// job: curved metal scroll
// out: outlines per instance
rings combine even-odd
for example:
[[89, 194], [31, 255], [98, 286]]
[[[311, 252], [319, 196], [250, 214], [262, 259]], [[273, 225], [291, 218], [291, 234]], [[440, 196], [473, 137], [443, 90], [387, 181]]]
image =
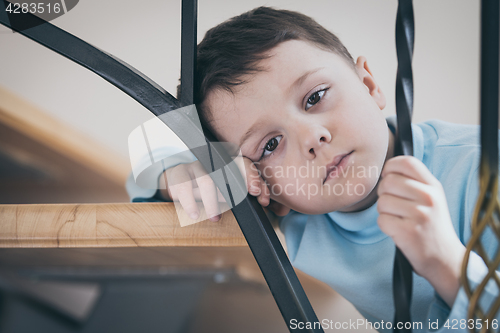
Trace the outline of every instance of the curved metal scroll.
[[[480, 305], [480, 300], [487, 283], [492, 280], [500, 287], [500, 278], [495, 272], [500, 263], [500, 248], [497, 248], [495, 257], [490, 259], [481, 242], [481, 236], [487, 232], [493, 231], [500, 244], [500, 203], [497, 195], [498, 191], [498, 171], [499, 163], [498, 159], [499, 149], [498, 143], [499, 79], [499, 17], [500, 13], [498, 0], [483, 0], [481, 6], [481, 120], [481, 149], [480, 172], [480, 189], [471, 225], [472, 235], [466, 247], [466, 252], [462, 266], [461, 280], [465, 291], [470, 300], [468, 312], [468, 319], [480, 319], [483, 324], [481, 329], [470, 327], [470, 332], [481, 331], [479, 332], [498, 331], [491, 326], [483, 323], [491, 323], [500, 307], [500, 295], [496, 299], [485, 313]], [[473, 291], [467, 277], [467, 270], [470, 254], [473, 250], [483, 259], [488, 268], [488, 272], [479, 285]]]
[[[402, 155], [413, 155], [413, 143], [412, 136], [411, 121], [413, 106], [413, 91], [412, 60], [414, 41], [414, 17], [413, 13], [412, 0], [399, 0], [396, 22], [396, 41], [398, 65], [396, 84], [396, 100], [397, 128], [395, 142], [395, 156]], [[411, 322], [410, 308], [411, 304], [413, 270], [411, 265], [399, 248], [396, 248], [396, 253], [394, 262], [393, 279], [393, 294], [395, 309], [394, 326], [394, 332], [411, 332], [411, 329], [404, 328], [399, 329], [397, 323], [404, 323]]]
[[[43, 45], [69, 59], [92, 71], [124, 92], [157, 116], [186, 105], [176, 99], [151, 80], [131, 66], [59, 28], [29, 13], [19, 14], [11, 21], [5, 10], [7, 1], [0, 1], [0, 23]], [[242, 202], [231, 209], [261, 270], [290, 331], [294, 331], [290, 325], [292, 319], [302, 322], [319, 322], [297, 277], [263, 209], [254, 197], [247, 195]], [[190, 113], [174, 112], [166, 124], [190, 149], [209, 174], [215, 170], [222, 169], [223, 177], [212, 178], [224, 197], [226, 201], [234, 203], [233, 196], [247, 192], [243, 177], [229, 154], [219, 145], [215, 146], [210, 142], [215, 142], [215, 136], [207, 130], [202, 131], [196, 125], [196, 120], [190, 117]], [[196, 0], [183, 0], [183, 8], [190, 6], [192, 13], [182, 17], [196, 20]], [[183, 89], [182, 102], [189, 102], [192, 98], [192, 91]], [[196, 33], [196, 22], [183, 22], [183, 27], [191, 26], [191, 35]], [[320, 327], [300, 330], [306, 332], [324, 332]], [[191, 48], [196, 48], [196, 36], [187, 36], [193, 44]], [[204, 149], [199, 149], [199, 140], [208, 142]], [[181, 79], [183, 83], [192, 84], [192, 79]], [[195, 54], [191, 51], [189, 61], [193, 61]], [[20, 27], [32, 26], [28, 29], [15, 28]]]

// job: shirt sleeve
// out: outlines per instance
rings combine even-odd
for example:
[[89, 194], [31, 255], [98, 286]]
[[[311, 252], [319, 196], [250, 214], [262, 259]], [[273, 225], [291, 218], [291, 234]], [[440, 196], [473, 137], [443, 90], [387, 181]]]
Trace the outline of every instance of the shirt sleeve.
[[168, 146], [152, 151], [151, 154], [143, 156], [137, 163], [137, 167], [133, 166], [132, 171], [126, 181], [126, 189], [129, 195], [131, 202], [154, 202], [163, 201], [159, 193], [159, 178], [162, 174], [164, 170], [174, 167], [180, 164], [190, 163], [196, 161], [196, 157], [188, 150], [173, 146]]

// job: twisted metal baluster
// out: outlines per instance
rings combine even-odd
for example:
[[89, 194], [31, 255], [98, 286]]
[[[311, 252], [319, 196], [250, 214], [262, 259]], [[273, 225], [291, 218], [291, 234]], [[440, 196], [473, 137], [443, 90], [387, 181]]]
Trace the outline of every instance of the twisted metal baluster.
[[[492, 327], [491, 323], [500, 307], [500, 296], [485, 313], [478, 302], [487, 284], [492, 278], [500, 289], [500, 280], [496, 273], [496, 269], [500, 263], [500, 247], [491, 261], [481, 242], [481, 236], [489, 230], [485, 227], [489, 227], [500, 241], [500, 203], [497, 196], [498, 190], [498, 142], [499, 64], [499, 17], [500, 13], [498, 0], [483, 0], [481, 4], [481, 149], [480, 172], [480, 190], [471, 225], [472, 235], [466, 247], [466, 252], [462, 266], [461, 281], [464, 286], [464, 290], [469, 298], [468, 319], [480, 319], [483, 325], [479, 332], [498, 331]], [[473, 250], [483, 259], [488, 268], [488, 272], [479, 285], [473, 291], [467, 278], [467, 270], [470, 254]], [[469, 327], [471, 332], [477, 332], [476, 327]]]
[[[413, 143], [412, 136], [411, 121], [413, 106], [413, 91], [412, 60], [414, 41], [414, 17], [413, 13], [412, 0], [399, 0], [396, 22], [396, 47], [397, 51], [398, 67], [396, 83], [396, 100], [397, 128], [395, 142], [395, 155], [413, 155]], [[396, 249], [393, 274], [393, 294], [395, 309], [395, 313], [393, 329], [395, 333], [402, 332], [411, 332], [411, 328], [409, 329], [404, 328], [398, 329], [396, 323], [411, 323], [411, 318], [410, 311], [412, 291], [412, 278], [413, 270], [411, 265], [398, 247]]]

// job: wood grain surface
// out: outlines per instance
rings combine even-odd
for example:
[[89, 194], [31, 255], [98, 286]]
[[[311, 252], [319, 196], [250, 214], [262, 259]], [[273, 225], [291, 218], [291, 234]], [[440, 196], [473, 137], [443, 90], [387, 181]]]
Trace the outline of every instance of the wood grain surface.
[[[28, 268], [44, 271], [54, 272], [58, 275], [67, 270], [74, 272], [79, 269], [111, 273], [144, 270], [145, 274], [158, 273], [170, 275], [189, 274], [200, 271], [228, 269], [237, 271], [238, 275], [245, 279], [263, 283], [263, 278], [243, 235], [231, 211], [223, 212], [221, 220], [214, 222], [207, 220], [184, 227], [180, 227], [179, 218], [186, 218], [181, 211], [179, 216], [173, 203], [118, 203], [114, 204], [62, 204], [0, 205], [0, 271], [4, 269]], [[200, 219], [207, 219], [204, 210], [200, 209]]]
[[[148, 247], [171, 246], [215, 246], [219, 247], [236, 246], [248, 246], [231, 211], [226, 211], [218, 222], [204, 221], [184, 227], [180, 226], [179, 219], [173, 203], [117, 203], [115, 204], [50, 204], [28, 205], [0, 205], [0, 248], [82, 248], [94, 247], [98, 248], [115, 247]], [[201, 220], [206, 219], [206, 215], [201, 210]]]
[[[266, 283], [231, 211], [226, 211], [219, 222], [204, 221], [181, 228], [174, 203], [118, 203], [111, 204], [0, 205], [0, 275], [10, 272], [43, 281], [53, 279], [59, 280], [72, 279], [86, 281], [120, 276], [184, 278], [218, 273], [235, 274], [243, 281], [260, 285], [267, 291]], [[332, 318], [332, 312], [342, 317], [351, 306], [341, 302], [337, 293], [325, 284], [297, 270], [295, 270], [319, 318]], [[269, 298], [269, 304], [274, 311], [274, 302]], [[349, 317], [360, 316], [349, 313]], [[201, 218], [206, 217], [201, 210]]]

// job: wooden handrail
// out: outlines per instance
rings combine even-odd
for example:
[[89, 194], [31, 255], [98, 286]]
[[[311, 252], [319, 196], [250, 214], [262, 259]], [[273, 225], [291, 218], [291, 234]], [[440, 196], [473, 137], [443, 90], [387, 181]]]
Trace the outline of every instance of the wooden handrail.
[[[22, 205], [0, 205], [0, 248], [83, 248], [132, 247], [211, 246], [221, 247], [236, 246], [248, 246], [235, 219], [230, 211], [225, 212], [217, 223], [208, 220], [184, 227], [180, 226], [179, 219], [173, 203], [117, 203], [115, 204], [44, 204]], [[202, 211], [202, 219], [207, 215]]]

